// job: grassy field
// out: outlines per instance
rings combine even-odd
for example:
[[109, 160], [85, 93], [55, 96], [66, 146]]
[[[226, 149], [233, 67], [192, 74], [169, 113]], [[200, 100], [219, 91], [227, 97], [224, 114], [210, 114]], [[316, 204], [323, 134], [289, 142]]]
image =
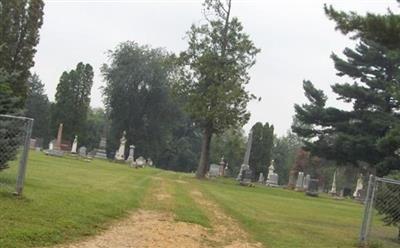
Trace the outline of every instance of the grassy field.
[[[337, 201], [325, 196], [317, 198], [307, 197], [302, 193], [285, 190], [262, 187], [250, 188], [237, 186], [234, 181], [225, 179], [197, 181], [189, 174], [175, 173], [149, 168], [134, 170], [123, 164], [111, 163], [105, 161], [95, 160], [90, 163], [72, 158], [59, 158], [49, 157], [37, 152], [31, 152], [25, 189], [23, 199], [16, 198], [10, 194], [10, 188], [0, 186], [0, 247], [26, 247], [43, 246], [74, 241], [96, 233], [106, 227], [112, 220], [124, 217], [128, 213], [139, 208], [172, 212], [178, 221], [196, 223], [210, 228], [210, 216], [207, 209], [196, 203], [190, 191], [197, 190], [210, 200], [217, 203], [226, 213], [238, 221], [243, 229], [247, 231], [253, 240], [260, 242], [266, 247], [356, 247], [362, 212], [362, 205], [348, 200]], [[16, 165], [0, 174], [0, 183], [13, 184]], [[160, 200], [163, 195], [170, 196]]]

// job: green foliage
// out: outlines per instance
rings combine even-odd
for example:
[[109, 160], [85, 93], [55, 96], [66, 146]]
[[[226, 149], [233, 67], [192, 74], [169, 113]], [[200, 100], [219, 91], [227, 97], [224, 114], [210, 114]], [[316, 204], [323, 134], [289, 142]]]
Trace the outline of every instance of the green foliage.
[[110, 64], [102, 67], [103, 76], [106, 82], [106, 86], [104, 90], [105, 101], [111, 122], [109, 139], [108, 140], [108, 150], [115, 151], [119, 145], [119, 140], [124, 130], [127, 132], [127, 145], [135, 144], [135, 154], [140, 156], [151, 157], [158, 165], [162, 155], [167, 147], [167, 143], [172, 141], [171, 132], [175, 127], [177, 118], [179, 118], [180, 110], [171, 98], [169, 86], [170, 82], [170, 74], [173, 69], [172, 57], [164, 50], [159, 48], [153, 49], [148, 46], [140, 46], [134, 42], [125, 42], [117, 46], [117, 48], [109, 53]]
[[[16, 157], [17, 151], [20, 139], [19, 135], [21, 126], [15, 125], [11, 119], [2, 117], [0, 120], [0, 155], [0, 171], [9, 167], [8, 162]], [[12, 80], [12, 76], [10, 75], [1, 68], [0, 69], [0, 114], [17, 115], [21, 114], [19, 106], [19, 99], [13, 95], [9, 82]]]
[[[59, 84], [57, 86], [57, 91], [55, 97], [55, 104], [51, 114], [53, 114], [52, 121], [52, 128], [54, 135], [57, 132], [59, 124], [63, 122], [63, 140], [72, 142], [76, 134], [80, 137], [85, 137], [85, 132], [88, 110], [89, 112], [90, 96], [93, 80], [93, 69], [91, 65], [80, 62], [77, 64], [76, 69], [66, 72], [66, 71], [61, 75]], [[79, 139], [85, 145], [85, 140]]]
[[274, 137], [274, 145], [272, 151], [272, 159], [274, 159], [275, 165], [275, 171], [279, 176], [279, 185], [287, 185], [289, 177], [289, 173], [295, 161], [296, 154], [302, 145], [300, 138], [295, 134], [289, 131], [285, 136], [279, 137]]
[[249, 163], [256, 177], [262, 172], [265, 177], [268, 173], [268, 168], [271, 163], [271, 159], [272, 159], [271, 155], [274, 143], [274, 126], [267, 123], [263, 124], [258, 122], [252, 126], [253, 135], [252, 146], [251, 150], [250, 159]]
[[43, 138], [44, 143], [48, 143], [50, 138], [49, 136], [50, 112], [50, 103], [47, 96], [44, 91], [44, 85], [37, 74], [32, 74], [28, 79], [28, 96], [25, 103], [25, 114], [26, 116], [34, 119], [34, 124], [31, 137], [34, 138]]
[[400, 107], [400, 102], [397, 97], [400, 71], [400, 50], [391, 50], [373, 41], [362, 39], [354, 49], [346, 48], [343, 53], [347, 58], [343, 59], [333, 53], [332, 56], [338, 76], [347, 76], [353, 79], [355, 83], [336, 84], [332, 86], [332, 90], [338, 95], [338, 99], [353, 105], [353, 109], [348, 111], [325, 106], [326, 97], [322, 91], [316, 89], [311, 82], [305, 81], [303, 85], [305, 93], [310, 103], [302, 105], [295, 105], [296, 117], [300, 122], [293, 126], [293, 131], [303, 138], [306, 149], [311, 151], [313, 155], [336, 161], [340, 165], [346, 165], [359, 166], [362, 161], [377, 169], [378, 175], [385, 175], [400, 162], [399, 158], [394, 152], [398, 147], [396, 142], [392, 143], [386, 135], [393, 136], [396, 132], [393, 128], [399, 125], [400, 120], [396, 112]]
[[255, 64], [255, 57], [259, 50], [254, 45], [247, 34], [243, 33], [243, 27], [237, 18], [231, 16], [231, 0], [227, 0], [226, 4], [219, 0], [210, 0], [204, 2], [207, 23], [199, 26], [193, 25], [188, 33], [188, 49], [180, 54], [181, 67], [179, 73], [180, 79], [176, 81], [175, 88], [177, 94], [185, 98], [185, 109], [196, 124], [203, 129], [203, 145], [197, 175], [200, 178], [204, 177], [208, 167], [210, 143], [213, 133], [220, 133], [230, 128], [240, 127], [248, 121], [250, 115], [246, 109], [247, 103], [255, 97], [245, 90], [245, 86], [249, 81], [248, 69]]
[[14, 74], [12, 82], [10, 82], [10, 87], [12, 91], [12, 95], [18, 97], [20, 101], [25, 99], [27, 94], [27, 80], [30, 74], [29, 69], [34, 65], [33, 58], [36, 52], [35, 46], [39, 43], [39, 30], [42, 24], [44, 2], [41, 0], [0, 0], [0, 7], [0, 67], [9, 74]]
[[83, 134], [79, 137], [78, 143], [85, 145], [89, 151], [93, 149], [98, 148], [101, 137], [106, 137], [107, 128], [109, 124], [108, 117], [104, 109], [100, 108], [88, 108], [87, 119], [85, 123], [85, 130]]
[[341, 31], [344, 34], [353, 33], [353, 39], [361, 38], [377, 42], [389, 48], [398, 49], [400, 42], [400, 15], [395, 14], [389, 10], [386, 15], [368, 13], [364, 16], [361, 16], [354, 12], [347, 13], [343, 11], [337, 11], [331, 6], [325, 5], [324, 9], [329, 19], [336, 21], [336, 29]]
[[243, 158], [245, 153], [246, 147], [246, 138], [244, 135], [243, 130], [239, 129], [228, 129], [223, 133], [215, 136], [211, 143], [211, 150], [210, 157], [212, 162], [218, 164], [220, 161], [222, 156], [224, 157], [224, 161], [228, 164], [228, 171], [225, 173], [230, 175], [228, 176], [236, 177], [239, 172], [241, 164], [243, 163]]

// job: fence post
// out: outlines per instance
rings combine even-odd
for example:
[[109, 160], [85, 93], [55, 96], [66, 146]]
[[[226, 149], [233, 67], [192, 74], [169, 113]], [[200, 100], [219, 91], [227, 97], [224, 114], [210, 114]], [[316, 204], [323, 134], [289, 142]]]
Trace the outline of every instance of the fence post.
[[27, 162], [30, 146], [30, 141], [33, 124], [34, 120], [32, 119], [26, 118], [27, 122], [25, 126], [26, 130], [25, 138], [24, 142], [24, 146], [21, 157], [18, 172], [16, 186], [16, 190], [15, 195], [16, 195], [20, 196], [22, 193], [24, 185], [24, 181], [26, 172]]
[[360, 240], [360, 245], [366, 245], [368, 232], [368, 228], [370, 227], [371, 211], [372, 213], [372, 206], [374, 195], [373, 189], [375, 184], [374, 176], [371, 174], [369, 178], [368, 186], [367, 189], [367, 193], [364, 204], [364, 208], [363, 221], [361, 227], [360, 235], [359, 242]]

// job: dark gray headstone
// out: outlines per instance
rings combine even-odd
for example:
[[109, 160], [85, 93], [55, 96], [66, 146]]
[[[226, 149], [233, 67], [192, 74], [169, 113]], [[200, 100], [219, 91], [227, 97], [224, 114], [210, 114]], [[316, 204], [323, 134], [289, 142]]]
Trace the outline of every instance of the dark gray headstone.
[[317, 179], [310, 179], [308, 184], [308, 188], [306, 192], [306, 195], [313, 196], [318, 196], [319, 191], [318, 190], [318, 184], [319, 180]]

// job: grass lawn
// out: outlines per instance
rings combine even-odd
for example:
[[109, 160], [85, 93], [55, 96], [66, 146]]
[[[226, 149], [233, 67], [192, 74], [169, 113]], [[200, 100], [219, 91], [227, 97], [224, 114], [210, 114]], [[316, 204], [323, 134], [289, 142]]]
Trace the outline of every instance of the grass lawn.
[[[190, 192], [194, 189], [202, 192], [205, 197], [215, 202], [229, 215], [238, 221], [242, 228], [248, 232], [253, 240], [260, 242], [267, 247], [356, 247], [362, 213], [362, 205], [348, 200], [336, 201], [326, 196], [316, 198], [308, 197], [301, 193], [280, 189], [262, 187], [250, 188], [238, 186], [233, 180], [223, 179], [198, 181], [188, 174], [170, 172], [149, 168], [134, 170], [123, 164], [111, 163], [99, 160], [95, 160], [90, 163], [72, 158], [62, 158], [48, 157], [38, 152], [31, 152], [23, 198], [19, 199], [11, 195], [8, 188], [0, 187], [0, 247], [26, 247], [43, 246], [73, 241], [94, 234], [103, 229], [113, 220], [122, 217], [138, 208], [173, 212], [176, 220], [199, 224], [210, 228], [209, 211], [197, 204]], [[11, 185], [15, 180], [15, 166], [0, 173], [0, 183], [6, 182]], [[161, 200], [163, 195], [168, 196]]]

